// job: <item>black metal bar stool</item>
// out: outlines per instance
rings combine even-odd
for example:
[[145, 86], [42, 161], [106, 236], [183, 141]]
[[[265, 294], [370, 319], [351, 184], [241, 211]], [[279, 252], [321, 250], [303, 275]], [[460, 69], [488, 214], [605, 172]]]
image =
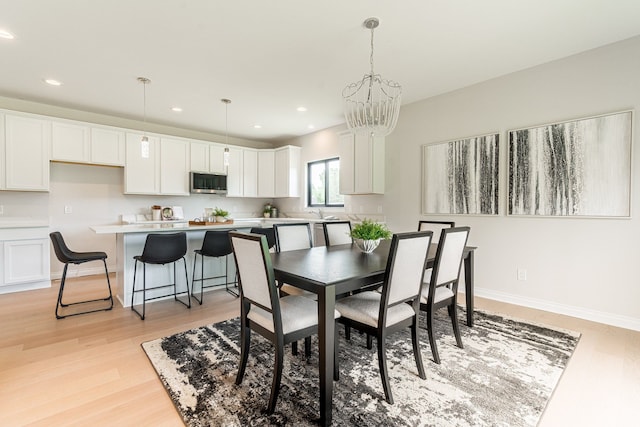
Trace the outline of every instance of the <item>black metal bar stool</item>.
[[[169, 295], [155, 296], [148, 299], [146, 296], [147, 291], [169, 287], [173, 287], [173, 291], [174, 299], [189, 308], [191, 307], [187, 268], [185, 258], [187, 247], [186, 232], [178, 233], [155, 233], [147, 235], [142, 255], [134, 256], [135, 261], [133, 287], [131, 299], [131, 307], [144, 321], [145, 315], [146, 301], [165, 297]], [[169, 284], [146, 288], [146, 264], [163, 265], [173, 263], [173, 283]], [[179, 259], [183, 259], [187, 290], [187, 303], [179, 299], [177, 295], [176, 265], [175, 264]], [[140, 290], [136, 290], [136, 281], [137, 265], [140, 261], [143, 265], [143, 288]], [[142, 314], [134, 307], [134, 297], [137, 292], [142, 292]]]
[[[106, 263], [107, 254], [104, 252], [76, 252], [69, 249], [66, 245], [61, 233], [56, 231], [56, 232], [49, 233], [56, 256], [60, 262], [64, 263], [64, 267], [59, 290], [55, 314], [57, 319], [60, 319], [71, 316], [101, 311], [107, 311], [113, 309], [113, 299], [110, 284], [109, 275]], [[66, 304], [62, 302], [63, 295], [67, 271], [69, 264], [80, 264], [97, 260], [102, 260], [104, 265], [107, 280], [109, 295], [108, 297], [70, 303]], [[89, 303], [98, 301], [110, 301], [110, 305], [106, 308], [102, 308], [64, 315], [59, 315], [59, 308], [73, 305]]]
[[275, 231], [273, 228], [265, 227], [253, 227], [255, 228], [251, 228], [250, 233], [255, 234], [262, 234], [266, 236], [269, 249], [271, 250], [275, 247], [276, 243]]
[[[230, 284], [237, 286], [237, 278], [233, 282], [229, 282], [228, 273], [228, 255], [232, 254], [232, 247], [229, 238], [229, 230], [210, 230], [205, 233], [201, 249], [196, 249], [195, 251], [192, 279], [192, 296], [201, 305], [203, 301], [203, 296], [204, 288], [208, 288], [221, 285], [220, 283], [211, 285], [205, 285], [205, 281], [214, 279], [225, 278], [225, 290], [238, 298], [239, 294], [234, 289], [229, 287]], [[220, 258], [224, 257], [225, 270], [223, 275], [204, 277], [204, 257]], [[200, 255], [201, 263], [201, 275], [197, 280], [195, 274], [198, 255]], [[200, 290], [200, 298], [197, 297], [195, 291], [195, 284], [199, 281], [201, 285]]]

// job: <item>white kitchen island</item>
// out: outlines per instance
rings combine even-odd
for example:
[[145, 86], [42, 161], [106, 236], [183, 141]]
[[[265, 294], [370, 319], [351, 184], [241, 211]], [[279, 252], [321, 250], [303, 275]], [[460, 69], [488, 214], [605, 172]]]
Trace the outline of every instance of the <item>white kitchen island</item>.
[[[189, 283], [191, 287], [194, 258], [194, 250], [201, 248], [204, 235], [207, 230], [228, 230], [249, 231], [251, 227], [258, 227], [262, 224], [258, 221], [242, 221], [232, 224], [210, 225], [190, 225], [186, 223], [172, 223], [138, 224], [95, 226], [89, 227], [97, 234], [116, 234], [116, 287], [114, 291], [117, 298], [124, 307], [131, 307], [131, 301], [135, 261], [133, 257], [142, 254], [147, 235], [151, 233], [187, 232], [187, 246], [186, 263]], [[147, 288], [173, 283], [173, 267], [169, 265], [147, 265]], [[224, 258], [205, 260], [205, 277], [216, 276], [224, 274]], [[187, 291], [182, 261], [175, 263], [177, 269], [176, 274], [179, 294]], [[159, 297], [165, 294], [169, 297], [173, 295], [168, 288], [148, 291], [147, 298]], [[232, 279], [235, 275], [235, 264], [231, 255], [228, 260], [228, 276]], [[142, 303], [142, 294], [138, 293], [134, 302], [135, 305]], [[142, 272], [139, 271], [137, 280], [142, 281]], [[198, 263], [197, 276], [199, 277], [200, 267]], [[222, 279], [218, 280], [223, 284]], [[216, 283], [212, 282], [207, 285]]]

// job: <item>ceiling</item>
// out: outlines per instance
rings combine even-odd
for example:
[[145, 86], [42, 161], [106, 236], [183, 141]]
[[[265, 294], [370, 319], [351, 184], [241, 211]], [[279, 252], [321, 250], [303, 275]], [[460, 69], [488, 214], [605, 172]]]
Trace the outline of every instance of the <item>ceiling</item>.
[[[0, 0], [0, 28], [15, 34], [14, 40], [0, 39], [0, 95], [143, 121], [143, 87], [136, 78], [143, 75], [152, 81], [147, 87], [146, 121], [223, 135], [225, 131], [225, 107], [220, 98], [232, 99], [228, 109], [228, 131], [230, 136], [268, 141], [284, 140], [343, 123], [341, 91], [347, 84], [361, 79], [369, 70], [370, 32], [361, 25], [367, 17], [379, 17], [380, 25], [374, 34], [374, 70], [385, 78], [399, 82], [403, 88], [403, 105], [640, 34], [640, 0], [321, 0], [120, 0], [98, 1], [74, 0]], [[64, 83], [58, 87], [49, 86], [42, 81], [50, 77]], [[175, 105], [184, 109], [179, 114], [171, 110]], [[307, 112], [296, 111], [303, 105]]]

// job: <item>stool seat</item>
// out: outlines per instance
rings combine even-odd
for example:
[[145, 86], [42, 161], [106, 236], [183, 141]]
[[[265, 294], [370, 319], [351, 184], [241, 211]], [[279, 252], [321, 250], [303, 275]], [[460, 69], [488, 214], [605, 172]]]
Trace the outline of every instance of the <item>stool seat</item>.
[[[90, 252], [77, 252], [68, 248], [61, 233], [57, 231], [50, 233], [50, 237], [56, 256], [60, 262], [64, 263], [64, 267], [58, 296], [55, 314], [57, 319], [100, 311], [107, 311], [113, 309], [113, 300], [108, 271], [106, 263], [107, 253], [98, 251]], [[69, 303], [62, 302], [65, 285], [68, 266], [70, 264], [78, 265], [83, 263], [103, 260], [108, 287], [109, 296], [108, 297]], [[60, 307], [67, 307], [73, 305], [84, 304], [99, 301], [110, 301], [109, 307], [96, 309], [63, 315], [59, 313]]]

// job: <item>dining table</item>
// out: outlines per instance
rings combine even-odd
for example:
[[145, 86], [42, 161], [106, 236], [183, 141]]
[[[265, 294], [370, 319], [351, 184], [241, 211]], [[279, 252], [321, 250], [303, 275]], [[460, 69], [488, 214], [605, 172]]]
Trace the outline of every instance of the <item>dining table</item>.
[[[372, 253], [364, 253], [354, 244], [330, 246], [320, 246], [271, 254], [272, 263], [276, 280], [317, 294], [318, 304], [319, 375], [320, 391], [320, 425], [331, 426], [332, 418], [333, 370], [334, 366], [335, 326], [334, 314], [336, 297], [383, 281], [391, 242], [384, 239]], [[473, 326], [473, 286], [474, 252], [476, 247], [466, 246], [463, 254], [467, 321], [467, 326]], [[433, 266], [438, 244], [431, 244], [428, 253], [428, 269]]]

